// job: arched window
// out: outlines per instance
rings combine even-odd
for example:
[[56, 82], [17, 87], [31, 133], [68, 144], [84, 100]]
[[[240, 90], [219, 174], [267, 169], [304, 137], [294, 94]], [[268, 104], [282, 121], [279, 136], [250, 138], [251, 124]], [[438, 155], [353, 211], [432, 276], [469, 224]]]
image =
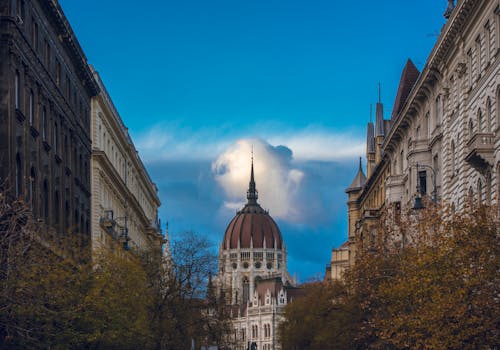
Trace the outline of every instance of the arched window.
[[479, 107], [477, 114], [477, 122], [478, 126], [477, 130], [478, 132], [482, 132], [484, 130], [483, 127], [483, 118], [481, 109]]
[[492, 109], [490, 97], [488, 97], [486, 103], [486, 116], [487, 128], [487, 132], [491, 132], [492, 130], [493, 125], [492, 114], [493, 116], [492, 112], [491, 107]]
[[53, 134], [53, 145], [55, 154], [58, 154], [58, 127], [57, 123], [54, 123]]
[[48, 224], [49, 222], [49, 194], [48, 183], [46, 179], [43, 182], [43, 204], [44, 210], [43, 208], [44, 214], [44, 218], [46, 223]]
[[474, 194], [472, 186], [470, 186], [468, 192], [468, 204], [471, 210], [472, 209], [474, 208]]
[[488, 170], [485, 175], [485, 180], [486, 184], [485, 189], [486, 193], [485, 194], [486, 204], [489, 205], [491, 204], [492, 180], [492, 175], [490, 170]]
[[16, 160], [15, 181], [15, 193], [16, 197], [20, 197], [22, 194], [22, 186], [23, 178], [22, 165], [20, 153], [16, 154]]
[[472, 137], [474, 133], [474, 127], [473, 120], [471, 119], [469, 119], [468, 128], [469, 134], [469, 138], [473, 138]]
[[65, 210], [64, 216], [65, 214], [64, 221], [64, 229], [67, 231], [69, 231], [70, 213], [69, 202], [67, 201], [65, 201], [65, 206], [64, 210]]
[[478, 197], [478, 206], [482, 205], [483, 201], [483, 185], [481, 179], [480, 180], [479, 178], [477, 187]]
[[243, 303], [246, 303], [249, 299], [249, 281], [247, 277], [244, 277], [243, 280], [243, 285], [242, 283], [243, 291]]
[[42, 130], [42, 140], [45, 141], [46, 141], [47, 137], [47, 118], [46, 109], [47, 108], [43, 107], [42, 112], [42, 126], [41, 124]]
[[54, 215], [55, 225], [59, 233], [60, 223], [60, 200], [59, 191], [55, 191], [54, 196]]
[[15, 74], [14, 89], [15, 107], [17, 109], [21, 108], [20, 107], [20, 76], [19, 71], [16, 70]]
[[496, 129], [498, 130], [500, 127], [500, 87], [497, 88], [496, 99], [496, 117], [497, 115], [496, 124]]
[[456, 153], [455, 142], [453, 139], [451, 142], [451, 155], [450, 153], [451, 161], [451, 172], [452, 172], [451, 176], [454, 177], [456, 172], [456, 166], [455, 161]]

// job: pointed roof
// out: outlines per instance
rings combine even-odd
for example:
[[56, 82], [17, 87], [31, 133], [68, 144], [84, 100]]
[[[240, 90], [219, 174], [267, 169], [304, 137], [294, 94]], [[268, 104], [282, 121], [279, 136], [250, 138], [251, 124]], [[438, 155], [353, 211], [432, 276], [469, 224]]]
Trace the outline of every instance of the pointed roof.
[[408, 59], [404, 68], [402, 72], [398, 89], [392, 113], [391, 118], [392, 119], [396, 118], [401, 111], [410, 93], [420, 74], [420, 73], [412, 61]]
[[247, 196], [248, 204], [257, 204], [258, 195], [258, 191], [256, 190], [256, 186], [254, 178], [253, 156], [253, 150], [252, 152], [251, 169], [251, 173], [249, 185], [249, 188], [247, 192]]
[[374, 130], [374, 126], [373, 122], [370, 121], [367, 126], [367, 153], [375, 153], [375, 147]]
[[359, 166], [358, 171], [354, 179], [350, 185], [346, 190], [346, 192], [350, 192], [352, 191], [361, 189], [365, 184], [366, 182], [366, 177], [362, 169], [362, 165], [361, 158], [360, 156], [359, 162]]

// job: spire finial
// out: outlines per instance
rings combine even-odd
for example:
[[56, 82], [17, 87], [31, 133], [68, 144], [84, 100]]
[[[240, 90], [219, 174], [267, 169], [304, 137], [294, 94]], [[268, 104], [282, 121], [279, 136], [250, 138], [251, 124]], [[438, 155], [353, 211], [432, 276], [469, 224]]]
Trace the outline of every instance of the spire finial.
[[247, 194], [248, 204], [256, 204], [256, 203], [258, 196], [257, 192], [254, 178], [253, 153], [253, 146], [252, 144], [251, 159], [251, 173], [249, 185], [249, 190], [248, 188]]
[[370, 124], [372, 121], [372, 104], [370, 104]]
[[361, 172], [362, 168], [362, 157], [359, 157], [359, 169]]
[[381, 103], [381, 85], [379, 81], [378, 86], [378, 103]]

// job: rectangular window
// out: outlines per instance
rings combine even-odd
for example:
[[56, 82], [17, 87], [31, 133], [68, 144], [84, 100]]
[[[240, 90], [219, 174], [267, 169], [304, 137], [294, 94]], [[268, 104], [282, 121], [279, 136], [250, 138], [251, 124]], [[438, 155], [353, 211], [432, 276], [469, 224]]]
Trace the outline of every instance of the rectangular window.
[[45, 107], [43, 107], [42, 112], [42, 140], [45, 141], [46, 141], [47, 131], [46, 133], [47, 119], [46, 111]]
[[55, 154], [58, 154], [58, 127], [57, 123], [54, 124], [53, 135], [53, 145]]
[[18, 109], [19, 109], [20, 105], [20, 76], [18, 71], [16, 71], [15, 76], [15, 84], [14, 88], [15, 100], [15, 108]]
[[426, 171], [424, 170], [425, 171], [420, 171], [418, 172], [419, 182], [419, 188], [420, 194], [425, 195], [427, 192], [426, 175]]
[[30, 90], [29, 99], [29, 109], [28, 114], [29, 112], [29, 121], [30, 125], [33, 125], [34, 117], [34, 97], [33, 92], [34, 91]]
[[32, 45], [34, 50], [37, 51], [38, 51], [38, 25], [33, 17], [32, 22]]
[[61, 82], [61, 65], [58, 59], [56, 59], [56, 70], [55, 72], [56, 84], [60, 86]]
[[49, 43], [46, 39], [45, 42], [45, 61], [47, 68], [48, 69], [50, 70], [51, 52], [51, 48]]

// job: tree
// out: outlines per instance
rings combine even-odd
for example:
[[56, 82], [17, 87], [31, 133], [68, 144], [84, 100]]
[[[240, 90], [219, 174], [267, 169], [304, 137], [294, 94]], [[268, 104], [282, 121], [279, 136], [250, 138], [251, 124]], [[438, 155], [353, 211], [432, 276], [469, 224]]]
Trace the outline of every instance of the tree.
[[210, 243], [205, 237], [190, 231], [179, 234], [178, 238], [174, 240], [171, 248], [172, 256], [164, 265], [164, 278], [156, 279], [160, 284], [155, 305], [156, 323], [155, 327], [158, 335], [156, 349], [176, 349], [189, 348], [193, 339], [195, 344], [218, 345], [223, 349], [225, 336], [228, 329], [228, 317], [220, 302], [211, 297], [209, 285], [210, 277], [217, 267], [217, 257]]
[[359, 305], [350, 299], [345, 284], [338, 282], [327, 283], [323, 282], [315, 282], [302, 286], [304, 295], [296, 299], [285, 307], [284, 321], [279, 326], [278, 332], [281, 343], [284, 349], [347, 349], [352, 348], [352, 342], [357, 335], [360, 317]]
[[366, 318], [364, 325], [366, 331], [363, 335], [372, 347], [387, 348], [472, 349], [493, 347], [499, 343], [498, 321], [500, 317], [498, 296], [500, 283], [497, 270], [499, 265], [498, 222], [493, 208], [483, 207], [456, 215], [445, 208], [430, 207], [417, 215], [408, 213], [397, 227], [389, 221], [382, 225], [377, 233], [378, 241], [371, 251], [361, 254], [348, 279], [360, 299], [363, 312]]
[[409, 212], [394, 219], [386, 212], [375, 235], [375, 240], [359, 250], [355, 264], [345, 273], [345, 281], [339, 284], [318, 283], [307, 288], [303, 299], [298, 299], [286, 307], [285, 320], [280, 329], [284, 347], [288, 349], [300, 348], [317, 349], [465, 349], [495, 348], [500, 342], [499, 328], [500, 308], [498, 296], [500, 283], [498, 274], [499, 258], [499, 225], [495, 208], [483, 207], [457, 214], [447, 208], [428, 205], [426, 209], [417, 213]]

